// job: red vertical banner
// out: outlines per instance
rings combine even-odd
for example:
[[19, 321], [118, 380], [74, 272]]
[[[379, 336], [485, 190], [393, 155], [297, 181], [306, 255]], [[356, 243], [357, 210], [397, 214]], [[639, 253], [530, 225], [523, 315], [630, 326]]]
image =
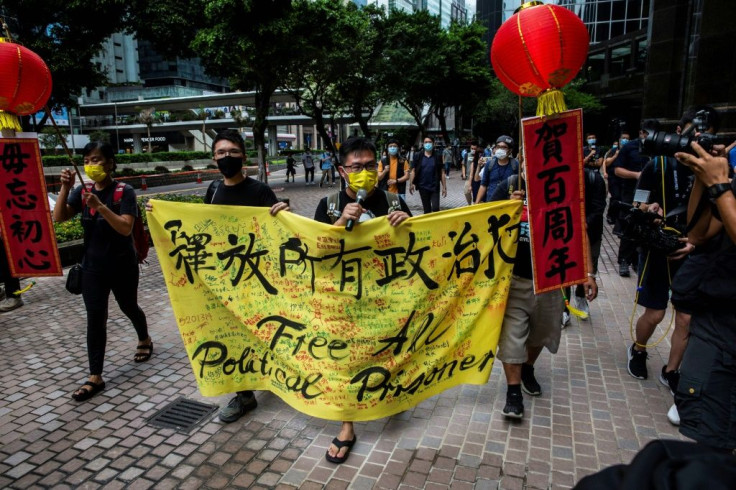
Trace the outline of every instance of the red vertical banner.
[[529, 118], [522, 120], [527, 181], [529, 220], [535, 292], [540, 293], [583, 282], [587, 279], [587, 266], [588, 254], [584, 200], [583, 161], [582, 108], [548, 116]]
[[37, 139], [9, 139], [0, 139], [0, 227], [12, 277], [57, 276], [63, 275], [59, 257], [42, 168], [42, 161]]

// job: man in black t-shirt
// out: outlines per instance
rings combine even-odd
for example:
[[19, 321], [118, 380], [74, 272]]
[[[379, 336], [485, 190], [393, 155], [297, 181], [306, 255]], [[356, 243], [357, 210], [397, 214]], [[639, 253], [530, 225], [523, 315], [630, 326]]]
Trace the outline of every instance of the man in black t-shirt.
[[[279, 201], [270, 187], [243, 174], [242, 170], [245, 157], [245, 143], [239, 132], [232, 129], [226, 129], [216, 136], [213, 143], [213, 158], [223, 176], [222, 180], [216, 180], [211, 183], [205, 194], [204, 203], [209, 204], [263, 207], [270, 207], [270, 213], [275, 216], [278, 212], [289, 209], [288, 204]], [[228, 423], [236, 421], [248, 411], [253, 409], [258, 405], [254, 393], [249, 390], [238, 392], [220, 412], [219, 417], [222, 422]], [[146, 208], [147, 212], [153, 212], [153, 206], [147, 203]]]
[[[320, 222], [345, 227], [351, 220], [357, 227], [362, 222], [374, 217], [387, 216], [389, 223], [393, 226], [398, 226], [412, 215], [404, 200], [393, 193], [394, 199], [389, 199], [390, 195], [377, 187], [378, 176], [375, 145], [367, 138], [349, 138], [340, 148], [340, 160], [342, 164], [338, 169], [340, 176], [347, 181], [347, 187], [336, 195], [325, 197], [318, 204], [314, 219]], [[348, 457], [356, 438], [352, 421], [343, 421], [340, 433], [333, 440], [326, 454], [326, 460], [336, 464], [342, 464]], [[366, 198], [357, 203], [358, 193], [361, 189], [366, 192]]]
[[[507, 384], [506, 404], [501, 412], [508, 418], [523, 418], [524, 411], [522, 390], [532, 396], [541, 396], [542, 389], [534, 375], [534, 364], [545, 346], [553, 354], [558, 351], [561, 335], [561, 327], [560, 320], [564, 305], [560, 289], [535, 295], [528, 216], [525, 178], [519, 184], [519, 175], [511, 176], [497, 186], [489, 201], [516, 199], [525, 201], [519, 228], [518, 243], [511, 282], [498, 345], [497, 358], [502, 362]], [[588, 300], [593, 300], [597, 295], [597, 287], [594, 274], [590, 274], [584, 286]], [[589, 263], [589, 269], [593, 266]]]

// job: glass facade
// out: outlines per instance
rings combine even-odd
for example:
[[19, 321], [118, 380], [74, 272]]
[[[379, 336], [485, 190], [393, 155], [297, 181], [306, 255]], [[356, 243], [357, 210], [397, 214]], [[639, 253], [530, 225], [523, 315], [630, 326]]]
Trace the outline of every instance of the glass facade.
[[[575, 13], [582, 19], [589, 31], [591, 44], [607, 41], [612, 38], [647, 29], [651, 0], [557, 0], [553, 2], [546, 2], [566, 7]], [[477, 18], [489, 27], [489, 43], [499, 26], [515, 13], [514, 12], [525, 0], [477, 0]]]

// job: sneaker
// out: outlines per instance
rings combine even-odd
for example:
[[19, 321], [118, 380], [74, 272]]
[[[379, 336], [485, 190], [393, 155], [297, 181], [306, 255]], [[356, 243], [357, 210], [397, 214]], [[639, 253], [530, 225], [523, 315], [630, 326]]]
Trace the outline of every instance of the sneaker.
[[625, 263], [621, 263], [620, 265], [619, 263], [619, 273], [620, 277], [630, 277], [629, 265]]
[[247, 391], [243, 392], [238, 392], [235, 397], [231, 399], [227, 406], [221, 409], [219, 413], [219, 418], [222, 422], [229, 423], [237, 421], [240, 418], [248, 411], [257, 407], [257, 401], [252, 391]]
[[561, 327], [563, 329], [567, 327], [570, 323], [570, 316], [569, 312], [566, 310], [562, 312]]
[[675, 426], [679, 426], [680, 424], [680, 420], [679, 413], [675, 404], [673, 404], [668, 411], [667, 414], [668, 421], [673, 425]]
[[19, 297], [11, 296], [0, 302], [0, 312], [8, 312], [19, 308], [24, 305], [23, 300]]
[[528, 394], [532, 396], [540, 396], [542, 393], [541, 387], [537, 381], [534, 375], [534, 367], [526, 363], [522, 363], [521, 370], [521, 386], [523, 391]]
[[519, 394], [513, 394], [507, 393], [506, 403], [502, 411], [504, 415], [508, 418], [514, 418], [519, 419], [523, 418], [524, 410], [523, 399], [523, 395]]
[[668, 372], [666, 370], [667, 366], [663, 366], [659, 378], [660, 382], [665, 386], [668, 387], [672, 395], [674, 396], [679, 382], [680, 375], [679, 371], [676, 370]]
[[646, 366], [646, 360], [648, 359], [648, 355], [646, 351], [638, 351], [634, 349], [634, 343], [628, 350], [627, 353], [628, 358], [627, 369], [630, 375], [635, 378], [643, 380], [648, 379], [648, 372]]

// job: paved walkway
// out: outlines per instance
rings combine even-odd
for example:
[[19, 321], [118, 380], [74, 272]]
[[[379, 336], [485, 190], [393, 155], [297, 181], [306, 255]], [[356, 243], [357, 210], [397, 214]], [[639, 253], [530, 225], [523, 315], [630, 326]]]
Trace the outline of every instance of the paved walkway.
[[[570, 488], [582, 477], [610, 465], [627, 462], [651, 439], [681, 437], [664, 416], [672, 401], [668, 391], [656, 378], [669, 352], [668, 338], [649, 352], [650, 380], [636, 381], [626, 372], [626, 349], [630, 344], [629, 322], [636, 278], [619, 278], [615, 264], [616, 240], [606, 228], [600, 266], [600, 296], [591, 306], [590, 321], [574, 321], [564, 332], [559, 354], [542, 353], [536, 371], [544, 392], [539, 398], [525, 397], [526, 415], [521, 423], [510, 423], [500, 414], [505, 400], [505, 385], [500, 363], [496, 363], [488, 384], [459, 386], [394, 417], [355, 425], [359, 439], [348, 461], [339, 467], [326, 462], [323, 456], [340, 424], [299, 414], [269, 392], [258, 392], [258, 409], [237, 422], [226, 426], [213, 417], [187, 435], [147, 425], [146, 419], [179, 397], [222, 405], [230, 397], [204, 398], [199, 394], [179, 336], [155, 253], [144, 267], [138, 295], [156, 345], [153, 360], [140, 365], [132, 362], [136, 338], [133, 329], [111, 300], [105, 375], [107, 390], [81, 405], [71, 400], [70, 393], [86, 379], [85, 313], [81, 298], [66, 293], [63, 278], [42, 278], [25, 297], [25, 307], [0, 316], [0, 488], [243, 488], [482, 488], [523, 489]], [[283, 171], [271, 175], [271, 184], [280, 197], [289, 197], [294, 212], [311, 217], [319, 200], [328, 190], [298, 182], [283, 184]], [[452, 174], [443, 209], [465, 204], [458, 172]], [[415, 214], [421, 213], [418, 195], [407, 198]]]

